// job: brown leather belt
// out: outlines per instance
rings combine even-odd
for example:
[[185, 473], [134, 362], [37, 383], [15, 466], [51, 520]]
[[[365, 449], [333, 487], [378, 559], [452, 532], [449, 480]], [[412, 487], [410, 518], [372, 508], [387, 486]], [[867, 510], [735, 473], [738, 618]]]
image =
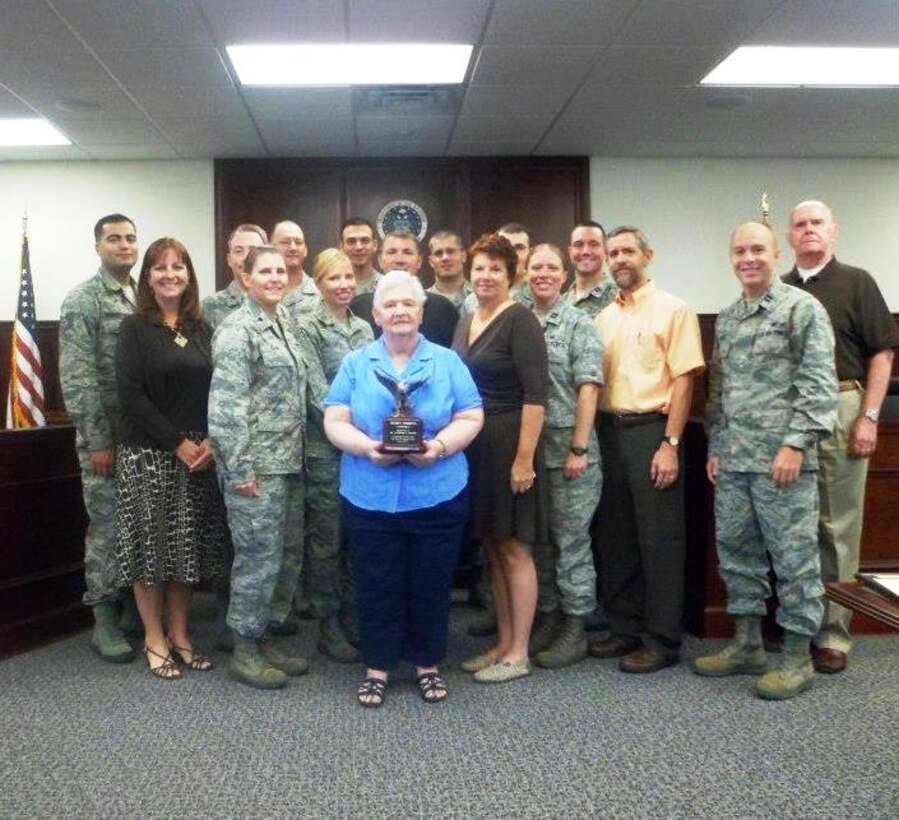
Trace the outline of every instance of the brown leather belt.
[[862, 390], [864, 388], [859, 380], [846, 380], [844, 381], [840, 381], [838, 385], [838, 389], [840, 393], [858, 390]]

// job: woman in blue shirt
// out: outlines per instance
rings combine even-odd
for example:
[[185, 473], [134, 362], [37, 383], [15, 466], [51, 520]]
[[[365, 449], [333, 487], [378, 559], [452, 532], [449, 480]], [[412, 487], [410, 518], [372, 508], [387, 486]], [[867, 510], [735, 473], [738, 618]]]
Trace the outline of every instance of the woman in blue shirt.
[[[452, 581], [469, 509], [467, 491], [468, 467], [463, 451], [484, 424], [480, 397], [468, 370], [454, 352], [431, 343], [419, 333], [425, 294], [417, 279], [404, 271], [391, 271], [380, 280], [374, 295], [374, 316], [383, 333], [381, 338], [345, 358], [326, 399], [325, 430], [332, 443], [342, 451], [340, 478], [344, 526], [348, 537], [356, 575], [361, 649], [368, 670], [357, 695], [362, 707], [379, 707], [385, 700], [388, 675], [402, 659], [414, 665], [421, 698], [429, 704], [445, 701], [448, 691], [436, 665], [445, 657]], [[411, 393], [412, 413], [424, 422], [423, 451], [404, 455], [381, 452], [383, 421], [394, 412], [396, 403], [388, 382], [420, 385]]]

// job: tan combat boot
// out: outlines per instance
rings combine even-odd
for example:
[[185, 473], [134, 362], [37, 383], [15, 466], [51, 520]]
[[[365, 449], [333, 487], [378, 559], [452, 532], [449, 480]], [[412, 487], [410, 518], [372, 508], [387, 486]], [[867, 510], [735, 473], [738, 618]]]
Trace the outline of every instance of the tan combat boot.
[[763, 675], [756, 683], [756, 694], [761, 698], [771, 700], [784, 700], [792, 698], [811, 686], [814, 680], [814, 669], [809, 652], [809, 636], [786, 631], [779, 667]]
[[749, 674], [756, 675], [764, 673], [766, 669], [766, 655], [761, 636], [761, 619], [753, 617], [739, 617], [734, 620], [736, 628], [734, 639], [718, 653], [694, 659], [693, 668], [696, 673], [703, 676], [718, 677], [741, 674]]

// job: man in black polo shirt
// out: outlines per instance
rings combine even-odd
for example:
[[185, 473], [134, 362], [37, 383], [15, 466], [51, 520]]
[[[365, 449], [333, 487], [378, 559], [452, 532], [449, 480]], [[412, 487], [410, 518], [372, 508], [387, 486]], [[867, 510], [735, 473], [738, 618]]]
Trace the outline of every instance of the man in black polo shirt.
[[[386, 273], [392, 270], [402, 270], [417, 276], [421, 266], [422, 260], [416, 237], [412, 233], [397, 230], [387, 233], [381, 245], [379, 264], [382, 271]], [[420, 331], [429, 341], [450, 348], [458, 316], [456, 309], [450, 300], [435, 293], [427, 292]], [[373, 291], [356, 296], [352, 301], [350, 307], [353, 313], [370, 324], [377, 339], [381, 334], [381, 329], [374, 321], [372, 313], [373, 301]]]
[[[878, 415], [889, 384], [894, 348], [899, 346], [899, 332], [874, 279], [866, 271], [838, 262], [832, 252], [839, 230], [829, 206], [819, 201], [806, 201], [796, 205], [790, 213], [788, 239], [795, 253], [796, 264], [783, 280], [810, 293], [822, 302], [830, 318], [836, 338], [836, 368], [840, 386], [837, 424], [832, 436], [820, 442], [818, 483], [820, 498], [819, 540], [823, 581], [851, 580], [858, 569], [866, 477], [869, 459], [876, 447]], [[828, 601], [820, 630], [811, 643], [815, 669], [823, 674], [843, 672], [851, 646], [849, 627], [852, 612]]]

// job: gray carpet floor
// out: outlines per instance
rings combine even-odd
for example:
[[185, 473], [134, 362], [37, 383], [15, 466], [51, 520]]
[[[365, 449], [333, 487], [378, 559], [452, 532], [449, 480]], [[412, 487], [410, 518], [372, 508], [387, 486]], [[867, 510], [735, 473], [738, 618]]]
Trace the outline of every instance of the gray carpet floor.
[[[313, 671], [279, 692], [258, 692], [230, 681], [224, 674], [225, 655], [214, 673], [192, 673], [180, 682], [162, 682], [150, 676], [142, 660], [123, 666], [108, 665], [89, 653], [87, 632], [0, 663], [0, 817], [511, 817], [899, 818], [899, 637], [860, 637], [846, 674], [818, 678], [814, 688], [788, 703], [767, 703], [752, 696], [752, 678], [701, 679], [684, 665], [649, 676], [621, 675], [614, 661], [592, 661], [500, 686], [482, 686], [447, 664], [450, 700], [439, 707], [421, 703], [407, 668], [398, 673], [381, 710], [362, 710], [352, 697], [362, 670], [336, 664], [314, 654], [315, 630], [310, 623], [288, 645], [313, 655]], [[450, 663], [488, 646], [464, 633], [470, 610], [458, 605], [453, 612]], [[213, 602], [199, 599], [194, 631], [199, 645], [209, 644], [214, 629]], [[686, 640], [686, 660], [720, 646], [721, 642]]]

